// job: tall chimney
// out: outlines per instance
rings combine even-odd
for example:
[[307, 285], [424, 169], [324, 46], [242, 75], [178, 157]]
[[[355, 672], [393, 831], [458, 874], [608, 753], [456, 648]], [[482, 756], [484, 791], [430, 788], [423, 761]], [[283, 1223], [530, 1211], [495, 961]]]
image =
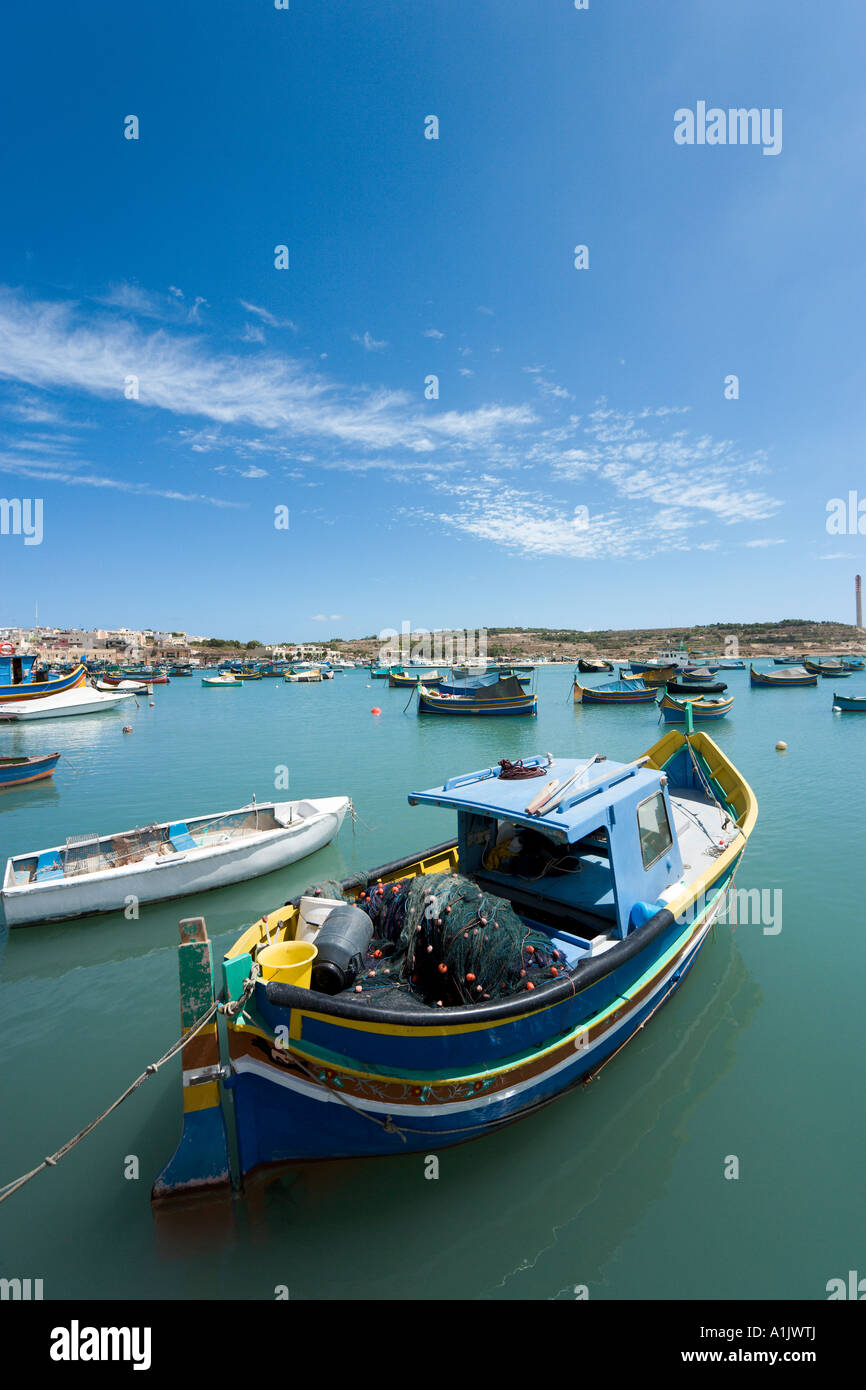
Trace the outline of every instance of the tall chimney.
[[862, 594], [861, 575], [855, 576], [855, 598], [856, 620], [856, 625], [858, 629], [862, 629], [863, 624], [862, 617]]

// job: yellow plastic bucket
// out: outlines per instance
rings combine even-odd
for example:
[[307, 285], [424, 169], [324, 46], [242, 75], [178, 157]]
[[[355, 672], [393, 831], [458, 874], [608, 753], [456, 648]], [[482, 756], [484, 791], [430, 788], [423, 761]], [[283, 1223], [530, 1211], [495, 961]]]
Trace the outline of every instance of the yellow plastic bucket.
[[310, 988], [312, 965], [317, 953], [317, 948], [311, 943], [304, 941], [287, 941], [268, 946], [260, 950], [256, 958], [261, 968], [263, 978], [306, 988]]

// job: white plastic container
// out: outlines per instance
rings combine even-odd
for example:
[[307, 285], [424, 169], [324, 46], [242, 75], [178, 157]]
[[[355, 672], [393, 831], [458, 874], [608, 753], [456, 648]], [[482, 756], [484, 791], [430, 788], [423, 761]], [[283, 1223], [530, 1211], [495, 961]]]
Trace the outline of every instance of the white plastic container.
[[295, 940], [300, 941], [314, 942], [320, 928], [333, 908], [346, 905], [340, 900], [332, 900], [314, 896], [302, 896], [300, 900], [300, 912], [298, 924], [295, 933]]

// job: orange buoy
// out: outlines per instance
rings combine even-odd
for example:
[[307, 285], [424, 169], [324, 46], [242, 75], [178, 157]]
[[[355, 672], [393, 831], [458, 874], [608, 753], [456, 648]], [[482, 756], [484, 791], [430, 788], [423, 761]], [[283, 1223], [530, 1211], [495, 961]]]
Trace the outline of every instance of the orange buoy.
[[382, 711], [380, 707], [371, 707], [371, 714], [375, 716], [380, 715]]
[[447, 966], [444, 962], [440, 962], [438, 966], [438, 971], [441, 973], [447, 973]]

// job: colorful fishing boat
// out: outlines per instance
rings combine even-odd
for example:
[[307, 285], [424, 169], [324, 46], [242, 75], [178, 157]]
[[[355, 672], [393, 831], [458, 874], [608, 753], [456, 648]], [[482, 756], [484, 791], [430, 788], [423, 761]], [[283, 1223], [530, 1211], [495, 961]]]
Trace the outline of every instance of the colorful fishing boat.
[[752, 687], [761, 688], [791, 688], [811, 686], [817, 686], [818, 676], [810, 673], [802, 666], [793, 666], [780, 671], [772, 672], [759, 672], [750, 664], [750, 683]]
[[[38, 665], [38, 658], [34, 655], [23, 656], [16, 655], [13, 649], [0, 654], [0, 702], [36, 700], [75, 689], [84, 684], [87, 678], [86, 666], [82, 663], [77, 664], [68, 674], [52, 677]], [[7, 647], [12, 644], [2, 644]]]
[[135, 698], [131, 693], [123, 692], [102, 693], [87, 686], [80, 686], [42, 699], [0, 703], [0, 723], [28, 721], [38, 719], [84, 715], [105, 712], [123, 705]]
[[257, 670], [246, 668], [242, 668], [234, 673], [239, 681], [249, 681], [260, 680], [263, 678], [261, 672]]
[[713, 681], [711, 674], [702, 672], [698, 675], [686, 676], [681, 673], [675, 680], [668, 681], [666, 687], [669, 694], [676, 695], [690, 695], [694, 694], [715, 695], [724, 693], [727, 689], [727, 684], [720, 681]]
[[[639, 678], [644, 685], [657, 688], [676, 678], [676, 668], [668, 666], [655, 669], [643, 668]], [[621, 668], [619, 674], [621, 680], [635, 679], [635, 672]]]
[[642, 678], [626, 678], [594, 687], [582, 687], [575, 677], [573, 684], [573, 697], [575, 703], [594, 704], [646, 704], [653, 703], [656, 698], [656, 687], [646, 685]]
[[107, 836], [72, 836], [62, 845], [9, 858], [0, 895], [8, 926], [16, 927], [122, 910], [132, 894], [139, 903], [157, 902], [255, 878], [295, 862], [328, 844], [337, 834], [350, 804], [346, 797], [253, 804], [235, 810], [147, 826]]
[[774, 664], [777, 666], [797, 666], [802, 664], [803, 658], [799, 657], [787, 656], [789, 657], [779, 657], [773, 658]]
[[389, 687], [396, 688], [414, 687], [420, 682], [426, 686], [437, 685], [441, 678], [438, 670], [414, 673], [406, 671], [400, 668], [390, 668], [388, 677]]
[[288, 683], [321, 683], [324, 677], [323, 672], [318, 668], [304, 668], [296, 671], [287, 672], [284, 677], [284, 681]]
[[0, 757], [0, 789], [4, 789], [21, 786], [31, 782], [51, 777], [61, 755], [59, 751], [49, 754], [26, 757]]
[[418, 714], [432, 714], [450, 716], [498, 716], [519, 715], [534, 716], [537, 712], [537, 695], [524, 692], [518, 679], [512, 676], [466, 690], [453, 693], [418, 685]]
[[857, 712], [866, 713], [866, 695], [854, 696], [847, 696], [834, 693], [833, 698], [833, 708], [838, 709], [844, 712]]
[[386, 666], [375, 667], [372, 663], [369, 668], [369, 675], [375, 679], [388, 679], [390, 672], [390, 668]]
[[826, 678], [834, 677], [839, 678], [850, 676], [851, 672], [845, 668], [840, 661], [832, 660], [817, 660], [804, 658], [803, 665], [807, 672]]
[[687, 709], [691, 709], [694, 721], [703, 721], [725, 717], [730, 711], [734, 702], [734, 697], [697, 695], [676, 699], [666, 692], [659, 703], [660, 711], [666, 723], [687, 723]]
[[452, 677], [440, 679], [435, 687], [440, 693], [464, 695], [496, 685], [499, 681], [510, 678], [516, 680], [521, 688], [531, 684], [532, 675], [518, 676], [511, 673], [506, 676], [500, 676], [493, 672], [488, 672], [457, 679]]
[[147, 684], [136, 681], [132, 679], [123, 678], [116, 681], [111, 681], [104, 679], [93, 679], [90, 683], [95, 690], [106, 693], [111, 693], [115, 691], [122, 693], [127, 693], [145, 696], [151, 693], [151, 687]]
[[202, 686], [214, 688], [223, 687], [239, 687], [243, 685], [243, 682], [235, 677], [233, 673], [229, 671], [224, 671], [215, 676], [203, 677], [201, 681]]
[[[153, 1184], [153, 1201], [229, 1187], [233, 1177], [226, 1121], [233, 1127], [236, 1184], [262, 1165], [431, 1151], [480, 1137], [533, 1113], [598, 1072], [662, 1007], [689, 972], [725, 900], [756, 820], [758, 803], [745, 780], [706, 733], [669, 730], [644, 756], [626, 764], [605, 759], [526, 758], [516, 781], [502, 763], [409, 795], [410, 805], [438, 806], [457, 813], [457, 838], [346, 880], [317, 908], [314, 888], [244, 931], [224, 958], [215, 983], [204, 919], [181, 922], [180, 972], [183, 1029], [183, 1132], [177, 1151]], [[224, 1039], [208, 1012], [217, 996], [226, 1014]], [[223, 1113], [220, 1077], [233, 1100]]]

